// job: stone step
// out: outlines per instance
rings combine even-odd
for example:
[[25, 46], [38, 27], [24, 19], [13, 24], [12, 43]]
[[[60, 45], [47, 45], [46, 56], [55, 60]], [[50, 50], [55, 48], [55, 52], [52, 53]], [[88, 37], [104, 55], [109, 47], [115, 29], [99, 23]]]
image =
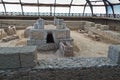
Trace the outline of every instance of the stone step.
[[46, 44], [39, 49], [43, 50], [52, 50], [57, 49], [57, 45], [54, 43], [48, 43]]

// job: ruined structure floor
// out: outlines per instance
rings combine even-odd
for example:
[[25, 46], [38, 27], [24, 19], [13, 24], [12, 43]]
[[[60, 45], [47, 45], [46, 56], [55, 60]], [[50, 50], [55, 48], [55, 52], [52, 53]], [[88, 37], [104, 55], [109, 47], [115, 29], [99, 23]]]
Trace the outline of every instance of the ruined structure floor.
[[74, 40], [74, 52], [75, 56], [86, 57], [103, 57], [107, 56], [108, 50], [108, 46], [111, 44], [107, 43], [106, 43], [98, 41], [93, 40], [84, 34], [80, 33], [79, 33], [76, 31], [71, 31], [71, 36]]
[[[71, 31], [71, 37], [75, 40], [73, 41], [74, 51], [74, 56], [79, 57], [103, 57], [107, 56], [108, 47], [110, 44], [111, 43], [107, 43], [99, 41], [95, 41], [88, 37], [84, 34], [80, 33], [76, 31]], [[24, 30], [18, 30], [17, 33], [20, 37], [20, 39], [13, 40], [8, 42], [0, 42], [0, 46], [7, 47], [22, 46], [26, 45], [26, 40], [27, 39], [23, 38], [23, 34]], [[55, 53], [57, 52], [56, 51], [58, 50], [55, 50], [51, 51], [40, 51], [38, 54], [38, 59], [46, 59], [53, 58], [57, 58], [62, 57], [57, 54], [58, 53], [60, 52]]]

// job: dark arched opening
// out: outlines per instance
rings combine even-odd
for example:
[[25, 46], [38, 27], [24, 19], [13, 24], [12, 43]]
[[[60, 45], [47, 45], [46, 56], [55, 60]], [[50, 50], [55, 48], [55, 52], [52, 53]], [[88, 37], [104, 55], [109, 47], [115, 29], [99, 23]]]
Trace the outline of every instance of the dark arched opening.
[[47, 36], [47, 43], [54, 43], [54, 39], [52, 33], [48, 33]]

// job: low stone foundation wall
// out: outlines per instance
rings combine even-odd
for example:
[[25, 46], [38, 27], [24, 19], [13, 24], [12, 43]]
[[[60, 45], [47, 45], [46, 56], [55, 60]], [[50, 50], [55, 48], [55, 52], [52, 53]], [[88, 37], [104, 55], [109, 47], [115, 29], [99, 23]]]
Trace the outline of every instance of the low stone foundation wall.
[[60, 42], [59, 45], [59, 49], [63, 57], [64, 56], [69, 57], [73, 56], [73, 47], [70, 43], [66, 42]]
[[[51, 59], [41, 60], [37, 61], [37, 65], [31, 68], [32, 67], [23, 68], [19, 68], [7, 69], [9, 68], [4, 69], [0, 69], [0, 80], [120, 80], [120, 56], [120, 45], [113, 45], [109, 47], [108, 58], [106, 57], [100, 57], [94, 58], [96, 57], [88, 58], [73, 57], [67, 58], [63, 58]], [[25, 56], [23, 59], [28, 62], [29, 62], [28, 65], [32, 62], [27, 58]], [[31, 49], [29, 47], [30, 51], [27, 48], [26, 50], [30, 52], [31, 52]], [[23, 49], [22, 53], [24, 51]], [[12, 63], [11, 65], [13, 65]]]
[[0, 69], [4, 69], [19, 68], [23, 68], [34, 67], [36, 64], [37, 58], [37, 54], [36, 47], [34, 46], [26, 46], [22, 47], [0, 47]]
[[43, 60], [39, 61], [39, 65], [31, 69], [31, 68], [24, 69], [10, 70], [0, 70], [0, 80], [120, 80], [120, 68], [117, 64], [113, 63], [110, 59], [100, 57], [102, 58], [67, 58], [57, 59], [47, 60]]
[[85, 30], [90, 31], [93, 33], [97, 34], [103, 37], [104, 38], [105, 38], [109, 40], [117, 42], [115, 43], [120, 43], [120, 35], [114, 34], [109, 31], [105, 30], [98, 30], [94, 27], [85, 27]]

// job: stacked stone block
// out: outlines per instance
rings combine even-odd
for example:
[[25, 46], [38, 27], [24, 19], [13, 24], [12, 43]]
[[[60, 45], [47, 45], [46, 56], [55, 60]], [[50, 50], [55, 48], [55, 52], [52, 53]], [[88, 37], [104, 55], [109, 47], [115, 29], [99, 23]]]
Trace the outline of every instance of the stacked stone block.
[[8, 37], [10, 35], [16, 34], [16, 27], [14, 26], [10, 26], [7, 28], [3, 30], [7, 33]]
[[95, 24], [96, 29], [105, 30], [109, 30], [109, 26], [107, 25]]
[[38, 30], [34, 29], [31, 29], [30, 31], [30, 35], [29, 33], [30, 37], [28, 38], [36, 40], [44, 40], [45, 39], [44, 34], [45, 36], [45, 32], [44, 31], [40, 29], [41, 30], [37, 29]]
[[79, 24], [79, 28], [83, 30], [84, 30], [84, 27], [86, 23], [86, 21], [80, 21]]
[[2, 38], [7, 36], [7, 35], [4, 30], [5, 29], [0, 29], [0, 39], [2, 39]]
[[120, 45], [111, 45], [110, 47], [109, 45], [108, 57], [114, 62], [118, 64], [120, 64]]
[[84, 58], [76, 57], [73, 57], [69, 58], [61, 58], [46, 60], [40, 60], [38, 63], [40, 64], [34, 68], [30, 69], [30, 68], [25, 69], [21, 69], [14, 71], [16, 70], [0, 70], [0, 79], [3, 80], [120, 80], [120, 67], [114, 63], [109, 59], [104, 57], [94, 58]]
[[90, 22], [86, 21], [85, 27], [95, 27], [95, 23], [94, 22]]
[[58, 26], [57, 27], [57, 29], [64, 29], [66, 25], [65, 24], [63, 19], [54, 19], [54, 25]]
[[96, 29], [100, 29], [102, 25], [100, 24], [95, 24]]
[[60, 48], [59, 49], [62, 55], [68, 57], [73, 56], [73, 47], [70, 43], [66, 42], [60, 42]]
[[109, 30], [109, 26], [107, 25], [102, 25], [101, 28], [101, 30]]
[[36, 66], [37, 56], [35, 55], [37, 55], [36, 51], [36, 47], [34, 46], [26, 46], [22, 47], [0, 47], [0, 68], [6, 69], [7, 68], [23, 68], [32, 67]]
[[[45, 29], [44, 27], [44, 23], [43, 19], [38, 19], [35, 24], [34, 27], [35, 28], [29, 28], [31, 29], [27, 31], [29, 31], [29, 37], [27, 41], [27, 45], [36, 45], [38, 50], [48, 50], [55, 49], [59, 48], [59, 42], [62, 40], [70, 42], [71, 41], [70, 34], [70, 30], [65, 26], [67, 25], [62, 22], [65, 20], [61, 19], [56, 19], [54, 20], [54, 24], [55, 24], [57, 28], [55, 29]], [[48, 40], [48, 34], [51, 34], [53, 38], [53, 42], [52, 43], [48, 43], [49, 38]]]
[[43, 19], [39, 19], [35, 22], [37, 23], [34, 23], [34, 29], [44, 29], [44, 20]]

